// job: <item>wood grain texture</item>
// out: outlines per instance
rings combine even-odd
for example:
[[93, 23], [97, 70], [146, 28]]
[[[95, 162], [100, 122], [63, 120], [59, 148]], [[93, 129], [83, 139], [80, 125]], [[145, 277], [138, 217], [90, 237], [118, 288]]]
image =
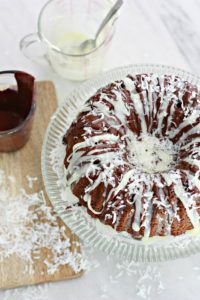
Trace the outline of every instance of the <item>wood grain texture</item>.
[[[0, 169], [3, 169], [8, 176], [11, 175], [17, 179], [15, 184], [10, 185], [12, 186], [11, 193], [14, 195], [18, 194], [20, 188], [24, 188], [29, 193], [37, 192], [44, 189], [41, 172], [41, 148], [45, 132], [51, 116], [56, 109], [57, 105], [56, 96], [54, 85], [50, 82], [46, 81], [47, 82], [40, 82], [36, 83], [36, 104], [37, 106], [34, 121], [33, 128], [29, 142], [22, 149], [12, 153], [0, 153]], [[75, 278], [80, 276], [82, 272], [76, 274], [72, 268], [69, 265], [61, 266], [57, 272], [53, 275], [49, 275], [43, 262], [47, 255], [50, 255], [50, 251], [46, 250], [42, 251], [41, 259], [35, 262], [33, 266], [34, 274], [24, 273], [25, 267], [28, 267], [24, 261], [13, 255], [0, 264], [0, 288], [3, 289], [54, 281]], [[70, 230], [65, 225], [67, 237], [68, 235], [72, 243], [71, 251], [81, 251], [75, 245], [74, 241], [78, 241], [78, 238], [72, 234]], [[38, 177], [37, 181], [33, 182], [33, 188], [28, 187], [27, 175], [34, 177]], [[58, 226], [64, 226], [63, 222], [58, 218]], [[45, 192], [45, 194], [49, 206], [51, 205]]]

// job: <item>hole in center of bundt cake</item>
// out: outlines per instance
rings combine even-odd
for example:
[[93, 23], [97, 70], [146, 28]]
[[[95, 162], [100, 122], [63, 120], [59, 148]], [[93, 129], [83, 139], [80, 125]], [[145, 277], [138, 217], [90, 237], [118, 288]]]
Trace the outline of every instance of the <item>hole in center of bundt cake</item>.
[[150, 173], [163, 172], [172, 169], [175, 164], [176, 159], [177, 155], [177, 150], [171, 141], [167, 139], [160, 139], [154, 136], [146, 135], [137, 138], [133, 137], [129, 143], [129, 159], [132, 164], [140, 170], [144, 172]]

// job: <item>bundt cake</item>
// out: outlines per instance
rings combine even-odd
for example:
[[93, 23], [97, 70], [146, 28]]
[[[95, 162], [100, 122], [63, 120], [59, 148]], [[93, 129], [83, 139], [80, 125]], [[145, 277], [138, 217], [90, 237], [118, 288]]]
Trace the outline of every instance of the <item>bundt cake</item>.
[[70, 127], [63, 138], [63, 142], [66, 148], [66, 154], [64, 162], [65, 167], [67, 184], [77, 198], [77, 205], [85, 207], [89, 215], [94, 218], [98, 218], [102, 223], [110, 226], [118, 232], [124, 231], [130, 234], [134, 239], [139, 239], [157, 236], [179, 235], [199, 226], [200, 218], [200, 99], [200, 93], [197, 86], [193, 85], [177, 76], [149, 74], [129, 75], [124, 79], [114, 82], [100, 89], [86, 102], [84, 107]]

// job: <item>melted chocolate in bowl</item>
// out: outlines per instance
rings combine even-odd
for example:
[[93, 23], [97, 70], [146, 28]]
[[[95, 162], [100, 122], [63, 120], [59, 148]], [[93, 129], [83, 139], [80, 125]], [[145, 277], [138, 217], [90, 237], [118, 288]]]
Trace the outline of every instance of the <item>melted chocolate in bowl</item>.
[[0, 151], [6, 152], [13, 151], [17, 150], [25, 145], [29, 138], [32, 125], [33, 117], [35, 109], [35, 104], [33, 95], [34, 91], [34, 77], [26, 73], [17, 71], [7, 71], [3, 72], [0, 72], [0, 79], [7, 80], [12, 78], [16, 79], [17, 87], [12, 84], [5, 88], [0, 84]]
[[0, 111], [0, 131], [4, 131], [15, 128], [16, 127], [23, 122], [23, 118], [17, 113], [13, 111]]

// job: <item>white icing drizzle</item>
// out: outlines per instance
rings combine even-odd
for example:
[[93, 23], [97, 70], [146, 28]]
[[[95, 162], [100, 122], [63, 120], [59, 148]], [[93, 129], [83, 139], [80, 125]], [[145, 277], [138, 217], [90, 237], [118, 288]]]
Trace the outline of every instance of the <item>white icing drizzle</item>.
[[168, 186], [174, 183], [174, 191], [177, 197], [180, 199], [184, 206], [187, 212], [187, 214], [193, 226], [196, 227], [199, 223], [199, 215], [194, 204], [192, 207], [192, 203], [190, 200], [191, 195], [187, 195], [187, 194], [183, 187], [180, 177], [172, 177], [171, 174], [162, 174], [162, 175], [167, 183]]
[[187, 214], [194, 228], [199, 225], [199, 215], [195, 207], [193, 206], [194, 207], [189, 206], [192, 204], [189, 202], [189, 198], [186, 193], [184, 189], [183, 188], [182, 183], [180, 180], [176, 185], [175, 183], [174, 189], [175, 193], [179, 199], [180, 199], [184, 206], [187, 212]]
[[115, 90], [113, 90], [113, 92], [116, 96], [116, 99], [109, 99], [109, 102], [114, 106], [114, 110], [116, 114], [120, 120], [123, 124], [126, 122], [126, 117], [130, 114], [129, 110], [125, 104], [125, 102], [123, 100], [122, 95], [119, 91]]
[[100, 174], [96, 180], [95, 180], [91, 186], [89, 186], [85, 189], [85, 193], [91, 193], [89, 192], [93, 190], [104, 180], [103, 176], [104, 178], [104, 173], [100, 173]]
[[192, 147], [193, 145], [193, 150], [195, 145], [195, 144], [200, 143], [200, 137], [195, 137], [197, 138], [193, 138], [193, 140], [186, 144], [182, 146], [181, 147], [182, 151], [184, 149], [189, 149], [191, 145]]
[[136, 90], [135, 89], [135, 85], [133, 80], [128, 77], [125, 77], [123, 81], [125, 85], [127, 90], [129, 90], [130, 93], [134, 93], [135, 95]]
[[91, 203], [91, 195], [87, 193], [88, 194], [85, 194], [83, 199], [84, 199], [85, 202], [87, 202], [88, 207], [91, 212], [97, 215], [100, 215], [101, 214], [103, 210], [102, 208], [102, 211], [97, 211], [92, 208]]
[[200, 193], [200, 179], [199, 181], [200, 175], [200, 169], [199, 172], [198, 170], [194, 176], [191, 176], [189, 173], [190, 181], [193, 185], [194, 187], [195, 185], [198, 189]]
[[[158, 112], [157, 119], [158, 119], [158, 123], [157, 130], [156, 129], [155, 134], [158, 133], [160, 133], [161, 135], [162, 129], [163, 118], [167, 115], [167, 113], [166, 111], [169, 104], [169, 100], [170, 100], [172, 95], [170, 94], [165, 96], [163, 94], [161, 98], [162, 99], [161, 102], [160, 108]], [[171, 109], [170, 107], [170, 112], [168, 120], [168, 124], [171, 124], [171, 121], [174, 110], [174, 104], [173, 102]]]
[[123, 177], [120, 182], [118, 186], [117, 187], [116, 189], [115, 187], [114, 195], [116, 196], [119, 192], [125, 188], [128, 182], [135, 172], [135, 170], [129, 170], [128, 172], [123, 175]]
[[132, 223], [132, 227], [134, 231], [139, 231], [140, 229], [140, 221], [142, 210], [142, 204], [141, 200], [142, 196], [143, 188], [144, 187], [140, 186], [139, 189], [138, 195], [137, 193], [134, 199], [135, 201], [135, 209], [134, 222]]
[[188, 157], [184, 159], [184, 161], [190, 163], [192, 165], [194, 165], [198, 167], [199, 169], [200, 167], [200, 160], [194, 159], [190, 159], [192, 158]]
[[[164, 217], [156, 213], [157, 223], [156, 234], [160, 234], [164, 221], [166, 235], [171, 234], [171, 225], [175, 217], [179, 222], [178, 208], [177, 203], [170, 204], [163, 188], [169, 187], [173, 184], [174, 193], [183, 204], [193, 227], [199, 226], [199, 216], [195, 203], [196, 194], [192, 192], [186, 192], [182, 184], [182, 178], [183, 172], [187, 178], [190, 190], [197, 187], [200, 192], [200, 160], [199, 155], [200, 151], [196, 144], [200, 142], [200, 137], [196, 137], [185, 144], [184, 142], [191, 134], [200, 133], [200, 124], [196, 124], [186, 131], [185, 126], [193, 125], [199, 116], [200, 104], [194, 106], [193, 98], [198, 97], [199, 93], [192, 91], [188, 101], [188, 105], [184, 108], [183, 98], [188, 88], [186, 82], [174, 76], [159, 76], [155, 74], [143, 75], [139, 77], [127, 78], [119, 82], [114, 83], [110, 89], [109, 97], [105, 92], [98, 90], [98, 101], [91, 98], [83, 110], [87, 114], [81, 117], [83, 123], [86, 116], [95, 118], [90, 125], [86, 122], [81, 140], [77, 136], [77, 142], [73, 146], [72, 152], [67, 158], [68, 164], [66, 172], [68, 184], [77, 184], [82, 177], [86, 177], [88, 181], [83, 198], [87, 205], [89, 211], [96, 215], [101, 215], [108, 204], [109, 209], [112, 204], [113, 210], [109, 213], [105, 213], [105, 220], [112, 220], [112, 227], [117, 228], [120, 224], [120, 219], [123, 215], [123, 209], [128, 205], [134, 206], [129, 214], [129, 218], [125, 226], [126, 230], [131, 227], [138, 234], [144, 226], [144, 237], [149, 237], [151, 231], [152, 211], [153, 207], [163, 208], [167, 213]], [[103, 202], [101, 211], [96, 211], [92, 206], [91, 192], [102, 183], [104, 184], [105, 190], [102, 196], [106, 195], [107, 187], [111, 187], [108, 197]], [[188, 170], [177, 170], [175, 159], [178, 155], [179, 150], [188, 151], [188, 155], [184, 155], [184, 159], [178, 161], [177, 163], [187, 162], [192, 166], [196, 166], [198, 170], [194, 175]], [[141, 132], [133, 133], [127, 121], [127, 116], [130, 122], [133, 107], [141, 125]], [[185, 116], [178, 128], [172, 122], [178, 112], [180, 108]], [[179, 134], [181, 130], [185, 131], [174, 144], [170, 141]], [[156, 197], [152, 189], [155, 183], [160, 197]], [[126, 101], [126, 95], [122, 82], [130, 94], [129, 101]], [[166, 135], [162, 137], [162, 129], [164, 125], [166, 129]], [[117, 134], [106, 133], [109, 129], [114, 129]], [[124, 192], [128, 193], [130, 199], [123, 199]], [[140, 128], [135, 118], [133, 128]], [[116, 178], [115, 169], [119, 167], [119, 173]], [[157, 127], [155, 130], [153, 120], [157, 121]], [[148, 117], [148, 129], [145, 117]], [[138, 94], [136, 86], [141, 90]], [[160, 100], [160, 108], [156, 107]], [[98, 123], [103, 125], [98, 128]], [[118, 145], [113, 148], [114, 143]]]
[[145, 133], [147, 132], [147, 127], [146, 122], [144, 118], [144, 110], [143, 105], [141, 101], [140, 95], [136, 92], [135, 88], [134, 83], [130, 78], [126, 78], [125, 80], [124, 78], [124, 82], [126, 86], [127, 90], [129, 90], [130, 94], [131, 94], [131, 98], [133, 102], [133, 106], [135, 107], [136, 113], [137, 113], [139, 117], [141, 122], [142, 132]]
[[143, 98], [144, 106], [143, 104], [144, 110], [144, 115], [148, 116], [149, 119], [150, 115], [151, 110], [152, 112], [152, 107], [150, 107], [150, 102], [152, 102], [152, 96], [150, 96], [152, 94], [150, 93], [148, 94], [150, 97], [151, 99], [151, 101], [148, 101], [148, 96], [147, 98], [147, 93], [148, 92], [144, 91], [141, 93], [141, 97]]
[[145, 228], [144, 234], [144, 238], [149, 237], [150, 235], [151, 226], [152, 214], [152, 201], [153, 193], [151, 188], [152, 188], [151, 182], [147, 184], [147, 192], [144, 193], [144, 199], [145, 201], [143, 205], [145, 218], [141, 226], [141, 227], [144, 226]]
[[81, 157], [80, 157], [83, 152], [79, 151], [80, 152], [74, 153], [74, 159], [72, 155], [72, 157], [68, 166], [68, 170], [70, 174], [71, 173], [75, 171], [78, 175], [80, 173], [80, 169], [78, 167], [79, 163], [80, 165], [83, 164], [87, 163], [89, 164], [93, 161], [98, 159], [99, 160], [103, 162], [103, 164], [114, 163], [116, 166], [119, 165], [123, 164], [122, 160], [120, 158], [115, 152], [101, 153], [97, 155], [85, 155]]
[[131, 94], [134, 107], [135, 107], [136, 112], [139, 116], [141, 123], [142, 132], [143, 134], [147, 133], [147, 126], [144, 116], [144, 111], [143, 106], [141, 101], [140, 96], [141, 95], [137, 94], [133, 93], [135, 94]]
[[188, 125], [190, 125], [195, 122], [198, 117], [200, 116], [199, 111], [195, 110], [194, 110], [190, 116], [186, 118], [185, 119], [179, 126], [178, 128], [174, 130], [169, 133], [169, 136], [171, 139], [175, 137], [181, 130], [182, 129], [186, 127]]
[[200, 133], [200, 124], [197, 124], [195, 125], [189, 130], [187, 132], [182, 134], [180, 138], [177, 142], [177, 144], [183, 143], [187, 138], [189, 136], [196, 133]]
[[82, 148], [89, 147], [93, 146], [100, 141], [109, 141], [109, 143], [116, 142], [119, 138], [120, 137], [112, 134], [100, 134], [102, 135], [97, 135], [90, 137], [89, 137], [83, 142], [78, 143], [73, 146], [73, 151], [76, 151]]
[[167, 122], [167, 126], [168, 124], [166, 132], [167, 136], [169, 132], [169, 126], [171, 125], [172, 121], [175, 111], [175, 105], [176, 107], [175, 102], [173, 102], [170, 108], [169, 117], [168, 115]]
[[166, 198], [165, 196], [162, 188], [160, 188], [159, 191], [160, 198], [159, 200], [161, 201], [161, 205], [167, 210], [169, 221], [166, 217], [165, 224], [166, 227], [165, 227], [167, 235], [169, 235], [171, 232], [171, 224], [173, 220], [173, 216], [174, 214], [172, 209], [169, 204], [169, 203]]

